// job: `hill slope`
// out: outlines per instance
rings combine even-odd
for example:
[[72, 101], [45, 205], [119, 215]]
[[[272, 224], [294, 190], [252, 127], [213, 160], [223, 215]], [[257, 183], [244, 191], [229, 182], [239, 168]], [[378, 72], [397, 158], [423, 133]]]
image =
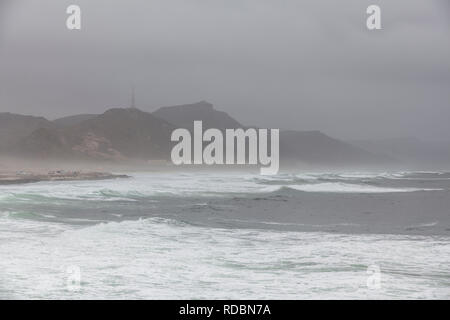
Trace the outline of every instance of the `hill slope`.
[[16, 143], [21, 139], [29, 135], [34, 131], [40, 128], [51, 128], [55, 125], [43, 117], [38, 117], [8, 113], [0, 113], [0, 150], [4, 149]]
[[99, 115], [97, 114], [81, 114], [79, 115], [69, 116], [53, 120], [53, 123], [61, 127], [65, 127], [77, 125], [84, 121], [94, 118]]
[[[0, 128], [5, 134], [0, 137], [0, 146], [4, 145], [3, 150], [17, 155], [41, 158], [115, 160], [133, 160], [170, 159], [170, 152], [174, 143], [169, 140], [173, 130], [180, 127], [191, 129], [195, 120], [202, 120], [205, 128], [232, 129], [245, 127], [226, 113], [217, 110], [208, 102], [199, 103], [161, 108], [153, 113], [144, 112], [135, 108], [124, 109], [120, 108], [110, 109], [99, 115], [79, 115], [64, 118], [51, 122], [43, 118], [5, 114], [0, 114], [0, 123], [5, 125]], [[280, 157], [282, 162], [295, 164], [328, 165], [328, 166], [362, 164], [386, 163], [386, 158], [381, 157], [348, 143], [330, 137], [318, 131], [280, 131]]]
[[244, 128], [238, 121], [231, 117], [225, 112], [214, 109], [213, 105], [205, 101], [202, 101], [198, 103], [183, 105], [164, 107], [160, 108], [151, 114], [170, 123], [179, 128], [183, 128], [192, 129], [194, 120], [199, 120], [203, 121], [203, 126], [205, 129], [210, 128], [224, 129], [229, 128]]
[[369, 152], [356, 146], [350, 144], [330, 137], [318, 131], [280, 131], [280, 157], [286, 161], [291, 162], [303, 162], [308, 164], [323, 165], [337, 165], [368, 164], [385, 163], [389, 161], [386, 157], [380, 156]]
[[18, 142], [14, 149], [15, 153], [31, 155], [42, 157], [54, 157], [63, 158], [74, 157], [86, 159], [113, 160], [140, 159], [145, 160], [167, 158], [170, 147], [168, 143], [173, 127], [166, 122], [138, 109], [123, 109], [118, 108], [108, 110], [104, 113], [71, 126], [62, 128], [41, 128], [34, 131], [29, 135]]

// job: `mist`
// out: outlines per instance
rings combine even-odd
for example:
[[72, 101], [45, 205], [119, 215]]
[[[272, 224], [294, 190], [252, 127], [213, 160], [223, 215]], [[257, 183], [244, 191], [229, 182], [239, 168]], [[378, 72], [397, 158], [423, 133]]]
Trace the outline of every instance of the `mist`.
[[129, 106], [131, 87], [136, 86], [136, 107], [150, 112], [161, 106], [183, 104], [206, 99], [244, 124], [273, 128], [304, 130], [319, 130], [341, 139], [374, 139], [411, 136], [427, 140], [450, 140], [450, 67], [449, 6], [446, 0], [423, 1], [419, 0], [375, 1], [382, 9], [382, 30], [370, 31], [366, 28], [366, 9], [373, 1], [347, 0], [337, 5], [336, 1], [214, 0], [129, 1], [119, 0], [75, 1], [82, 8], [82, 31], [68, 31], [65, 25], [66, 9], [73, 1], [2, 1], [0, 7], [0, 111], [44, 116], [50, 119], [80, 113], [100, 113], [110, 107]]

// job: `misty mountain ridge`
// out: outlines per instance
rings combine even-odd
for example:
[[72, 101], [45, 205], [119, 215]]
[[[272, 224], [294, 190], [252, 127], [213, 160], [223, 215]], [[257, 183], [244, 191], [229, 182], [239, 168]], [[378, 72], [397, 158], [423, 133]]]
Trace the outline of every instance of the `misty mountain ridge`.
[[[170, 141], [171, 132], [177, 128], [191, 129], [195, 120], [203, 121], [204, 129], [210, 128], [227, 129], [246, 128], [241, 123], [224, 112], [215, 109], [211, 103], [202, 101], [192, 104], [162, 107], [151, 113], [134, 108], [112, 108], [99, 115], [91, 114], [83, 114], [66, 117], [50, 121], [44, 118], [14, 115], [17, 120], [4, 128], [5, 136], [14, 137], [3, 142], [3, 134], [0, 140], [5, 147], [1, 153], [38, 158], [76, 159], [118, 161], [139, 160], [163, 160], [170, 161], [170, 151], [174, 143]], [[371, 164], [386, 162], [386, 158], [382, 157], [351, 144], [330, 137], [318, 131], [300, 131], [286, 130], [280, 132], [280, 158], [283, 163], [330, 165]], [[0, 124], [13, 116], [0, 114]], [[24, 126], [28, 122], [33, 125]]]
[[38, 117], [26, 115], [21, 115], [10, 113], [0, 113], [0, 151], [16, 143], [21, 139], [29, 135], [34, 131], [40, 128], [51, 128], [55, 126], [48, 120], [42, 117]]
[[280, 157], [290, 162], [301, 161], [308, 164], [327, 165], [331, 163], [339, 165], [344, 165], [377, 164], [388, 163], [391, 159], [376, 153], [372, 153], [351, 144], [333, 138], [319, 131], [303, 131], [285, 130], [280, 132]]
[[33, 156], [39, 158], [49, 157], [64, 158], [70, 158], [74, 157], [82, 159], [123, 161], [130, 159], [146, 160], [151, 159], [164, 159], [169, 151], [170, 135], [174, 127], [165, 121], [155, 117], [149, 113], [133, 108], [115, 108], [107, 110], [104, 114], [85, 117], [87, 120], [75, 121], [83, 117], [70, 117], [70, 122], [74, 125], [60, 126], [53, 126], [49, 128], [39, 128], [20, 140], [11, 147], [11, 152], [16, 155]]
[[79, 114], [81, 115], [76, 115], [59, 118], [58, 119], [51, 121], [55, 124], [60, 127], [66, 127], [76, 125], [86, 120], [88, 120], [98, 116], [98, 114]]
[[162, 107], [152, 113], [153, 115], [170, 123], [179, 128], [183, 128], [192, 129], [194, 121], [202, 121], [204, 129], [215, 128], [222, 130], [227, 129], [244, 128], [244, 126], [225, 112], [216, 110], [211, 102], [201, 101], [192, 104]]

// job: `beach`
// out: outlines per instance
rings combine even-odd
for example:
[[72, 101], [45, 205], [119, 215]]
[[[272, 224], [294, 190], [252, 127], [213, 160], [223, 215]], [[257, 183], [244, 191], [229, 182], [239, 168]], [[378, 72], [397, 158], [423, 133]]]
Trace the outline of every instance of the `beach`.
[[0, 185], [25, 184], [29, 183], [33, 183], [45, 181], [72, 181], [95, 180], [113, 179], [120, 178], [128, 178], [129, 176], [125, 175], [121, 175], [113, 174], [105, 172], [95, 172], [73, 171], [58, 170], [56, 171], [50, 171], [46, 173], [42, 172], [29, 172], [25, 171], [11, 172], [4, 172], [0, 173]]

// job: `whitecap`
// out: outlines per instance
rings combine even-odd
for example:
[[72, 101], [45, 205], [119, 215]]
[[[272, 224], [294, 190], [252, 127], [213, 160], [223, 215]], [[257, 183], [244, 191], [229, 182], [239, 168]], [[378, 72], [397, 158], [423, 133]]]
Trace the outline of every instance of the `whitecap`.
[[379, 187], [367, 185], [355, 184], [350, 184], [338, 182], [328, 182], [324, 183], [311, 184], [299, 185], [291, 185], [286, 187], [300, 191], [309, 192], [318, 192], [341, 193], [383, 193], [406, 192], [429, 191], [438, 191], [444, 189], [440, 189], [400, 188], [395, 188]]

